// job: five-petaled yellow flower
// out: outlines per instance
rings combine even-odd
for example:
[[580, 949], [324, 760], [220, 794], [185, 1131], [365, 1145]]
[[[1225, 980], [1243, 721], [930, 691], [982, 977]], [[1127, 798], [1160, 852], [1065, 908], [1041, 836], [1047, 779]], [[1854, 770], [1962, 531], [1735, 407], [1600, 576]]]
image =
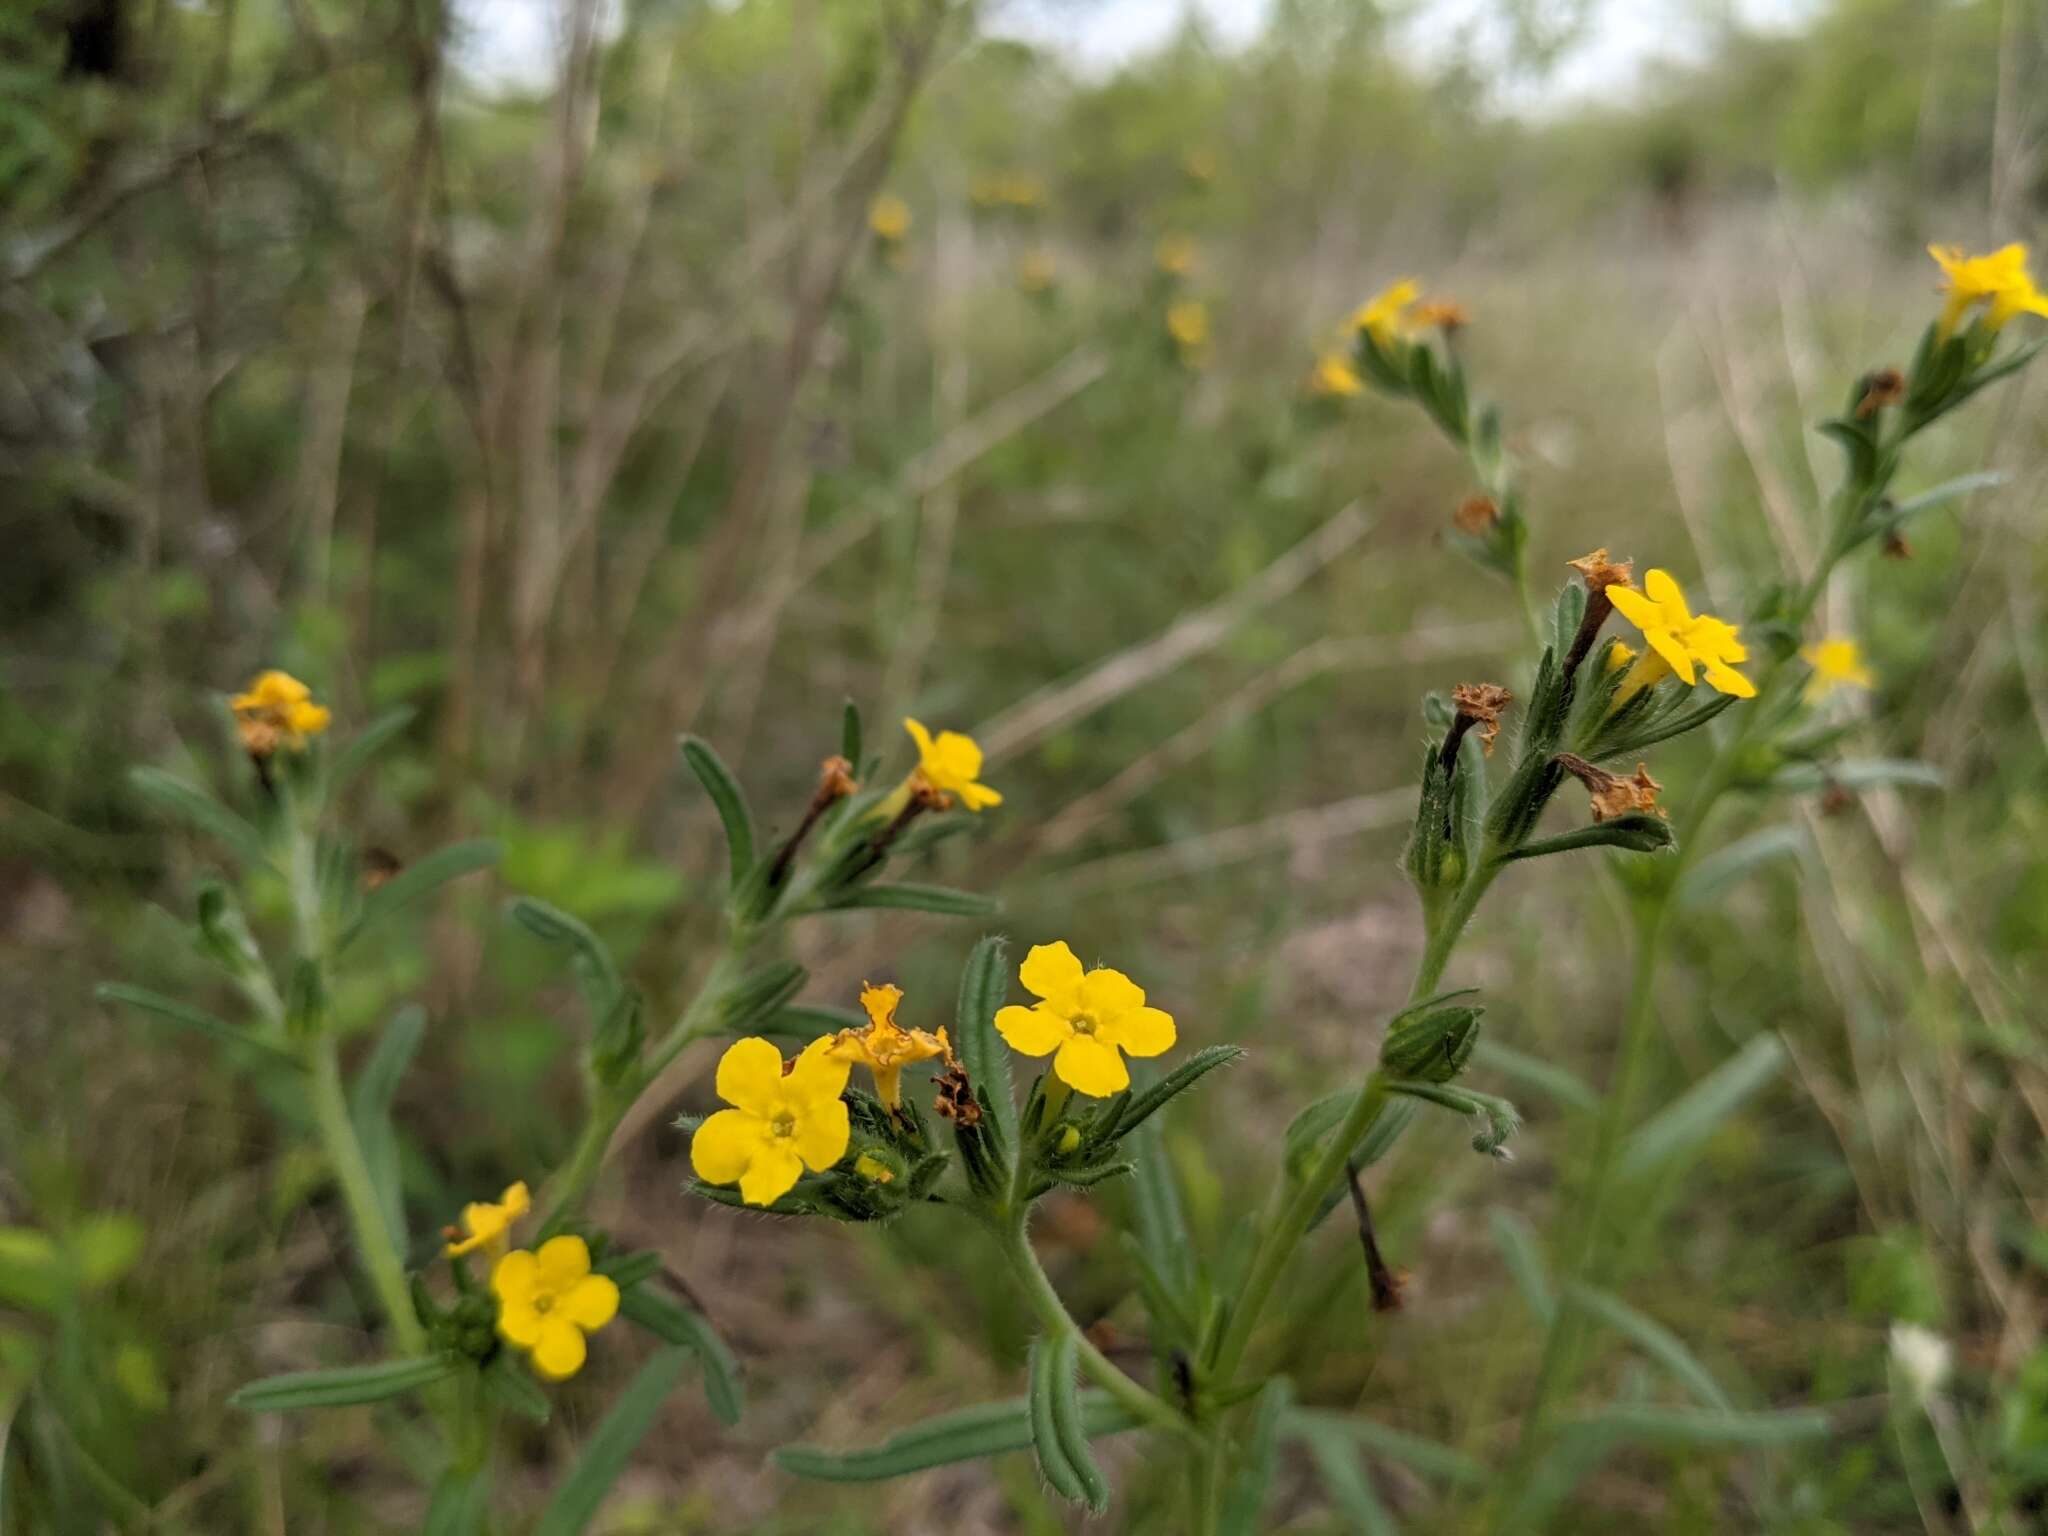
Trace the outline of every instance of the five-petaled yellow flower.
[[1868, 690], [1876, 686], [1876, 679], [1854, 638], [1845, 636], [1829, 636], [1802, 649], [1800, 654], [1813, 670], [1804, 692], [1809, 701], [1823, 698], [1842, 685]]
[[786, 1070], [779, 1050], [768, 1040], [754, 1036], [737, 1041], [727, 1050], [716, 1071], [716, 1092], [732, 1107], [713, 1114], [696, 1130], [690, 1149], [693, 1168], [707, 1184], [739, 1184], [742, 1200], [755, 1205], [769, 1206], [794, 1186], [805, 1167], [822, 1173], [843, 1158], [851, 1138], [848, 1109], [841, 1097], [853, 1063], [833, 1056], [834, 1036], [815, 1039]]
[[1186, 236], [1167, 235], [1156, 244], [1154, 255], [1156, 264], [1161, 273], [1174, 278], [1184, 278], [1192, 274], [1198, 259], [1198, 249], [1194, 241]]
[[862, 1028], [842, 1030], [832, 1039], [831, 1054], [834, 1059], [866, 1067], [872, 1073], [880, 1100], [893, 1110], [900, 1102], [900, 1073], [906, 1065], [941, 1057], [951, 1060], [952, 1050], [943, 1027], [935, 1034], [919, 1029], [904, 1029], [896, 1024], [896, 1015], [903, 993], [897, 986], [865, 984], [859, 999], [871, 1022]]
[[504, 1251], [513, 1225], [530, 1209], [531, 1199], [527, 1184], [520, 1180], [505, 1188], [500, 1202], [474, 1202], [464, 1206], [463, 1225], [467, 1235], [456, 1239], [456, 1229], [450, 1227], [447, 1234], [451, 1239], [445, 1250], [448, 1257], [457, 1257], [481, 1249], [494, 1256]]
[[870, 206], [869, 225], [874, 234], [883, 241], [893, 244], [902, 240], [907, 235], [911, 225], [911, 212], [907, 203], [899, 196], [885, 193], [875, 198]]
[[266, 670], [243, 692], [229, 699], [244, 746], [254, 757], [269, 757], [280, 745], [302, 751], [308, 739], [325, 731], [332, 719], [329, 709], [313, 702], [308, 686], [281, 670]]
[[1312, 397], [1331, 398], [1355, 396], [1363, 392], [1363, 383], [1347, 358], [1338, 352], [1327, 352], [1319, 358], [1309, 378], [1308, 389]]
[[2048, 316], [2048, 297], [2036, 288], [2027, 267], [2027, 248], [2016, 242], [1990, 254], [1970, 257], [1958, 246], [1929, 246], [1929, 253], [1944, 271], [1946, 299], [1937, 330], [1942, 338], [1950, 336], [1966, 312], [1979, 303], [1986, 304], [1985, 324], [1994, 333], [2020, 312]]
[[617, 1285], [608, 1277], [591, 1273], [590, 1253], [583, 1237], [561, 1234], [543, 1243], [537, 1251], [513, 1250], [498, 1261], [491, 1274], [491, 1289], [499, 1301], [498, 1333], [511, 1344], [528, 1351], [539, 1374], [558, 1381], [575, 1375], [586, 1360], [585, 1335], [604, 1327], [617, 1314], [620, 1297]]
[[933, 790], [956, 799], [973, 813], [1002, 803], [1002, 794], [979, 780], [983, 759], [982, 749], [970, 735], [943, 729], [935, 739], [923, 724], [912, 718], [906, 718], [903, 725], [918, 747], [919, 764], [914, 774]]
[[1614, 700], [1617, 705], [1674, 671], [1689, 686], [1696, 685], [1698, 671], [1715, 690], [1739, 698], [1755, 698], [1757, 688], [1733, 666], [1748, 659], [1736, 627], [1712, 615], [1692, 615], [1680, 586], [1667, 572], [1654, 568], [1647, 573], [1641, 593], [1619, 585], [1610, 585], [1605, 592], [1617, 611], [1642, 631], [1650, 647], [1624, 678]]
[[1412, 326], [1408, 312], [1420, 297], [1420, 285], [1415, 279], [1402, 279], [1375, 295], [1353, 315], [1353, 328], [1369, 334], [1376, 343], [1384, 348]]
[[1005, 1006], [996, 1014], [995, 1026], [1011, 1047], [1028, 1056], [1054, 1054], [1053, 1071], [1069, 1087], [1093, 1097], [1109, 1097], [1128, 1087], [1131, 1077], [1120, 1052], [1137, 1057], [1156, 1057], [1171, 1048], [1177, 1039], [1174, 1021], [1165, 1011], [1146, 1005], [1145, 992], [1122, 973], [1105, 967], [1087, 971], [1065, 941], [1033, 947], [1019, 969], [1019, 980], [1041, 1000], [1033, 1006]]

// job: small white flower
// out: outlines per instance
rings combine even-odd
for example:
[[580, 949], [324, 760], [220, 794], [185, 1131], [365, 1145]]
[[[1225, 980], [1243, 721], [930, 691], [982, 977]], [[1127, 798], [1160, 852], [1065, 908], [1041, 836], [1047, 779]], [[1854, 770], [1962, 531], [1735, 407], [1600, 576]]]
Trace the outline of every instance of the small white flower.
[[1951, 1367], [1951, 1350], [1947, 1341], [1937, 1333], [1911, 1323], [1894, 1323], [1890, 1331], [1890, 1349], [1892, 1360], [1907, 1383], [1916, 1402], [1923, 1404], [1944, 1385]]

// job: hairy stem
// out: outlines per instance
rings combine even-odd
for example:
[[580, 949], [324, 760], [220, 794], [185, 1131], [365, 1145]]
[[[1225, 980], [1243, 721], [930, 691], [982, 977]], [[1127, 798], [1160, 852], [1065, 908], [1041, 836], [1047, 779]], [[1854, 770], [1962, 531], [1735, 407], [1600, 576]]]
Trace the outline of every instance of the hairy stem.
[[312, 1041], [307, 1050], [311, 1101], [318, 1132], [328, 1161], [342, 1192], [360, 1257], [400, 1345], [407, 1354], [424, 1354], [428, 1342], [409, 1295], [403, 1262], [386, 1222], [347, 1104], [335, 1044], [329, 1036]]

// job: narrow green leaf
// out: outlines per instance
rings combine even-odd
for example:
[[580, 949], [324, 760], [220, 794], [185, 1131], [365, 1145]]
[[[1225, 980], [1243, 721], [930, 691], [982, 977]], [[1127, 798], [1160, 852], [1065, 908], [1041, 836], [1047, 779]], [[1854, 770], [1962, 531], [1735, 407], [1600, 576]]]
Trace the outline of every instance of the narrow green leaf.
[[646, 1251], [610, 1254], [595, 1265], [596, 1271], [612, 1279], [622, 1292], [650, 1279], [662, 1270], [663, 1259], [657, 1251]]
[[1617, 1405], [1580, 1422], [1585, 1428], [1606, 1431], [1626, 1443], [1679, 1447], [1770, 1447], [1829, 1435], [1832, 1426], [1826, 1413], [1813, 1409], [1731, 1411], [1652, 1405]]
[[1888, 521], [1900, 522], [1921, 512], [1985, 489], [1992, 489], [2006, 484], [2012, 476], [2000, 471], [1983, 471], [1955, 477], [1896, 504], [1888, 513]]
[[[1178, 1341], [1184, 1348], [1194, 1343], [1193, 1310], [1189, 1299], [1194, 1283], [1193, 1250], [1173, 1172], [1156, 1125], [1138, 1130], [1129, 1145], [1137, 1164], [1131, 1185], [1133, 1240], [1150, 1269], [1162, 1295], [1148, 1298], [1148, 1311], [1156, 1304], [1167, 1306], [1178, 1331]], [[1155, 1315], [1155, 1323], [1165, 1320]]]
[[564, 911], [533, 898], [521, 896], [510, 903], [510, 913], [514, 920], [541, 939], [569, 948], [593, 1018], [603, 1018], [617, 998], [623, 986], [622, 976], [608, 947], [589, 926]]
[[273, 1062], [297, 1068], [303, 1066], [299, 1059], [281, 1047], [234, 1026], [206, 1012], [150, 990], [119, 983], [101, 983], [95, 990], [95, 996], [101, 1002], [128, 1006], [151, 1014], [216, 1041], [249, 1048]]
[[165, 771], [151, 767], [131, 768], [128, 780], [136, 792], [168, 816], [210, 836], [234, 850], [244, 861], [259, 867], [270, 864], [270, 854], [262, 834], [252, 824], [226, 807], [203, 789]]
[[1659, 1364], [1706, 1407], [1732, 1412], [1733, 1404], [1710, 1373], [1686, 1347], [1676, 1334], [1609, 1293], [1575, 1282], [1568, 1289], [1568, 1301], [1628, 1338]]
[[762, 1017], [780, 1010], [808, 980], [808, 972], [802, 965], [791, 961], [771, 961], [748, 972], [734, 981], [712, 1004], [716, 1029], [730, 1033], [745, 1033]]
[[1554, 1318], [1556, 1305], [1540, 1250], [1533, 1232], [1524, 1220], [1510, 1211], [1497, 1208], [1490, 1213], [1489, 1224], [1492, 1237], [1514, 1282], [1537, 1320], [1548, 1326]]
[[1216, 1045], [1198, 1052], [1181, 1063], [1165, 1076], [1133, 1096], [1121, 1117], [1118, 1126], [1118, 1136], [1126, 1135], [1212, 1070], [1236, 1060], [1246, 1054], [1242, 1048], [1234, 1045]]
[[813, 1039], [822, 1034], [861, 1027], [867, 1023], [865, 1015], [855, 1010], [828, 1005], [808, 1004], [786, 1004], [771, 1018], [754, 1026], [762, 1033]]
[[1946, 779], [1938, 768], [1921, 761], [1897, 759], [1845, 760], [1831, 764], [1793, 763], [1779, 770], [1771, 779], [1772, 787], [1781, 791], [1796, 793], [1818, 792], [1833, 787], [1852, 790], [1893, 785], [1937, 789], [1944, 787]]
[[1226, 1497], [1217, 1525], [1218, 1536], [1257, 1536], [1261, 1529], [1261, 1516], [1275, 1469], [1281, 1424], [1291, 1402], [1291, 1386], [1284, 1376], [1269, 1381], [1256, 1400], [1238, 1475]]
[[1377, 1497], [1357, 1462], [1357, 1449], [1343, 1437], [1313, 1422], [1291, 1417], [1288, 1428], [1299, 1431], [1317, 1467], [1323, 1486], [1331, 1501], [1360, 1536], [1398, 1536], [1398, 1527]]
[[989, 935], [978, 941], [963, 971], [956, 1011], [955, 1045], [971, 1082], [987, 1097], [994, 1122], [994, 1151], [1006, 1169], [1012, 1164], [1018, 1144], [1017, 1112], [1012, 1089], [1007, 1047], [994, 1028], [994, 1017], [1008, 992], [1007, 942], [1000, 936]]
[[381, 715], [364, 727], [327, 761], [327, 798], [331, 801], [345, 790], [359, 772], [392, 740], [411, 724], [417, 713], [411, 706], [400, 706]]
[[1701, 1144], [1748, 1100], [1780, 1073], [1786, 1050], [1775, 1034], [1766, 1033], [1753, 1038], [1744, 1048], [1631, 1133], [1624, 1147], [1620, 1166], [1635, 1176], [1646, 1176]]
[[485, 1387], [491, 1396], [505, 1408], [536, 1424], [546, 1424], [551, 1416], [552, 1403], [546, 1392], [535, 1379], [522, 1358], [509, 1351], [501, 1351], [484, 1372]]
[[1400, 1464], [1425, 1475], [1469, 1486], [1478, 1486], [1489, 1482], [1489, 1472], [1479, 1462], [1439, 1443], [1365, 1418], [1319, 1410], [1296, 1408], [1288, 1416], [1289, 1425], [1303, 1433], [1328, 1432], [1349, 1440], [1375, 1455]]
[[391, 1111], [397, 1088], [418, 1049], [426, 1027], [426, 1012], [416, 1005], [408, 1005], [396, 1011], [373, 1052], [358, 1073], [350, 1095], [350, 1114], [389, 1232], [400, 1253], [407, 1247], [402, 1194], [399, 1146]]
[[1029, 1345], [1027, 1403], [1034, 1453], [1043, 1476], [1056, 1493], [1071, 1503], [1082, 1503], [1087, 1497], [1084, 1486], [1063, 1442], [1054, 1415], [1054, 1399], [1057, 1388], [1056, 1371], [1064, 1364], [1071, 1379], [1072, 1359], [1071, 1337], [1063, 1331], [1058, 1340], [1034, 1338]]
[[1050, 1378], [1052, 1425], [1060, 1449], [1079, 1482], [1082, 1500], [1094, 1514], [1106, 1513], [1110, 1500], [1110, 1487], [1092, 1453], [1077, 1386], [1077, 1353], [1074, 1335], [1065, 1330], [1051, 1346], [1047, 1370]]
[[743, 790], [730, 771], [709, 744], [696, 736], [683, 736], [679, 744], [682, 756], [709, 796], [722, 823], [728, 847], [730, 889], [736, 892], [744, 884], [756, 860], [754, 823]]
[[689, 1355], [683, 1347], [659, 1351], [647, 1361], [616, 1399], [549, 1503], [535, 1529], [535, 1536], [579, 1536], [594, 1518], [681, 1375]]
[[282, 1374], [249, 1383], [231, 1395], [228, 1404], [249, 1412], [280, 1412], [371, 1403], [410, 1393], [453, 1374], [458, 1364], [445, 1355], [418, 1358], [385, 1361], [372, 1364]]
[[1597, 1092], [1580, 1077], [1553, 1063], [1483, 1038], [1475, 1046], [1473, 1062], [1478, 1066], [1535, 1089], [1574, 1109], [1590, 1112], [1598, 1107], [1600, 1100]]
[[1594, 848], [1613, 848], [1640, 853], [1662, 852], [1675, 847], [1675, 837], [1668, 821], [1660, 816], [1643, 812], [1631, 812], [1564, 833], [1527, 842], [1503, 855], [1503, 860], [1520, 860]]
[[344, 950], [364, 932], [450, 881], [495, 865], [503, 855], [501, 845], [492, 839], [477, 839], [444, 847], [407, 867], [366, 896], [359, 916], [340, 940], [336, 951]]
[[681, 1346], [696, 1357], [703, 1372], [705, 1397], [715, 1416], [728, 1427], [738, 1423], [744, 1408], [744, 1390], [739, 1364], [728, 1347], [706, 1318], [659, 1286], [645, 1282], [622, 1291], [620, 1311], [627, 1319], [670, 1344]]
[[1764, 827], [1695, 862], [1681, 879], [1676, 899], [1686, 908], [1697, 910], [1712, 907], [1734, 886], [1767, 863], [1780, 859], [1803, 859], [1810, 845], [1804, 827], [1789, 824]]
[[[838, 1452], [807, 1445], [788, 1445], [772, 1453], [773, 1464], [793, 1475], [817, 1481], [864, 1482], [884, 1480], [935, 1467], [1028, 1448], [1033, 1442], [1027, 1401], [1020, 1397], [981, 1405], [932, 1418], [904, 1429], [875, 1447]], [[1134, 1428], [1136, 1421], [1103, 1391], [1080, 1393], [1083, 1430], [1090, 1439]]]
[[863, 743], [863, 729], [861, 712], [855, 701], [849, 696], [843, 704], [840, 755], [846, 759], [852, 773], [858, 775], [861, 771]]
[[949, 916], [982, 917], [992, 915], [1000, 909], [995, 899], [977, 894], [935, 885], [900, 882], [893, 884], [858, 886], [846, 891], [830, 904], [835, 909], [874, 909], [913, 910]]
[[464, 1471], [451, 1468], [436, 1482], [420, 1531], [422, 1536], [483, 1536], [490, 1501], [491, 1479], [488, 1466]]

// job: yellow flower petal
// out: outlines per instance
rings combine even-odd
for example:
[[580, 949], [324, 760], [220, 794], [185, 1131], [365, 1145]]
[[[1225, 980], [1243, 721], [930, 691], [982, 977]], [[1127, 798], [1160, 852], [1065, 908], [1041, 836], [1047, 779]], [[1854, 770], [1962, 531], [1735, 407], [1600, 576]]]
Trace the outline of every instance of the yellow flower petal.
[[849, 1109], [845, 1102], [836, 1099], [809, 1108], [799, 1120], [792, 1140], [803, 1163], [815, 1172], [822, 1172], [834, 1166], [845, 1155], [850, 1137]]
[[1076, 1034], [1070, 1037], [1061, 1045], [1054, 1059], [1054, 1069], [1057, 1076], [1075, 1090], [1093, 1097], [1108, 1097], [1120, 1092], [1129, 1085], [1129, 1072], [1116, 1048], [1095, 1037]]
[[838, 1099], [845, 1089], [853, 1063], [834, 1055], [835, 1036], [827, 1035], [813, 1040], [798, 1057], [787, 1076], [781, 1078], [779, 1086], [784, 1101], [808, 1107]]
[[535, 1367], [542, 1375], [553, 1380], [563, 1380], [575, 1375], [586, 1361], [587, 1349], [583, 1333], [571, 1322], [557, 1315], [551, 1315], [543, 1320], [539, 1335], [531, 1347], [531, 1357]]
[[737, 1109], [726, 1109], [713, 1114], [700, 1125], [691, 1139], [690, 1152], [692, 1166], [698, 1177], [710, 1184], [723, 1185], [736, 1182], [746, 1170], [764, 1141], [766, 1121]]
[[1097, 1036], [1135, 1057], [1150, 1057], [1162, 1054], [1176, 1044], [1177, 1032], [1172, 1016], [1155, 1007], [1141, 1007], [1100, 1023]]
[[1704, 677], [1708, 684], [1721, 693], [1744, 699], [1757, 697], [1756, 686], [1741, 673], [1718, 661], [1708, 660], [1703, 665]]
[[528, 1301], [512, 1302], [501, 1298], [496, 1328], [501, 1337], [518, 1347], [531, 1349], [541, 1335], [546, 1320], [543, 1314]]
[[1051, 1053], [1073, 1033], [1065, 1018], [1044, 1008], [1010, 1005], [1000, 1009], [993, 1020], [997, 1031], [1012, 1048], [1022, 1054], [1035, 1057]]
[[538, 1284], [541, 1290], [558, 1296], [566, 1293], [590, 1273], [590, 1256], [587, 1244], [580, 1235], [562, 1234], [549, 1239], [535, 1252]]
[[539, 1283], [538, 1265], [534, 1253], [524, 1250], [515, 1250], [500, 1257], [490, 1275], [490, 1289], [504, 1304], [521, 1304], [531, 1302]]
[[555, 1313], [587, 1332], [598, 1330], [610, 1322], [617, 1313], [620, 1301], [619, 1287], [607, 1276], [591, 1274], [579, 1281], [557, 1303]]
[[1649, 628], [1644, 631], [1645, 637], [1650, 645], [1680, 677], [1689, 687], [1697, 681], [1692, 657], [1669, 630], [1661, 628]]
[[934, 753], [934, 741], [928, 729], [920, 722], [913, 718], [905, 717], [903, 724], [917, 748], [921, 762], [930, 759]]
[[1665, 612], [1666, 622], [1675, 627], [1691, 622], [1691, 616], [1682, 590], [1668, 572], [1661, 569], [1651, 569], [1644, 578], [1644, 590], [1649, 599]]
[[1077, 992], [1083, 980], [1083, 964], [1064, 940], [1050, 945], [1036, 945], [1028, 953], [1019, 970], [1019, 980], [1028, 992], [1048, 1001], [1065, 1001]]
[[1080, 1009], [1093, 1016], [1099, 1024], [1104, 1024], [1145, 1005], [1145, 992], [1122, 973], [1105, 967], [1088, 972], [1079, 989]]
[[764, 1206], [772, 1204], [795, 1185], [803, 1169], [799, 1154], [789, 1146], [787, 1138], [779, 1138], [761, 1145], [739, 1182], [742, 1197], [747, 1203]]
[[1662, 623], [1662, 615], [1658, 605], [1642, 593], [1616, 585], [1609, 585], [1605, 593], [1618, 613], [1642, 630]]
[[718, 1095], [729, 1104], [764, 1118], [773, 1114], [782, 1096], [783, 1060], [780, 1052], [771, 1042], [759, 1037], [748, 1037], [737, 1041], [727, 1049], [717, 1068], [715, 1085]]

